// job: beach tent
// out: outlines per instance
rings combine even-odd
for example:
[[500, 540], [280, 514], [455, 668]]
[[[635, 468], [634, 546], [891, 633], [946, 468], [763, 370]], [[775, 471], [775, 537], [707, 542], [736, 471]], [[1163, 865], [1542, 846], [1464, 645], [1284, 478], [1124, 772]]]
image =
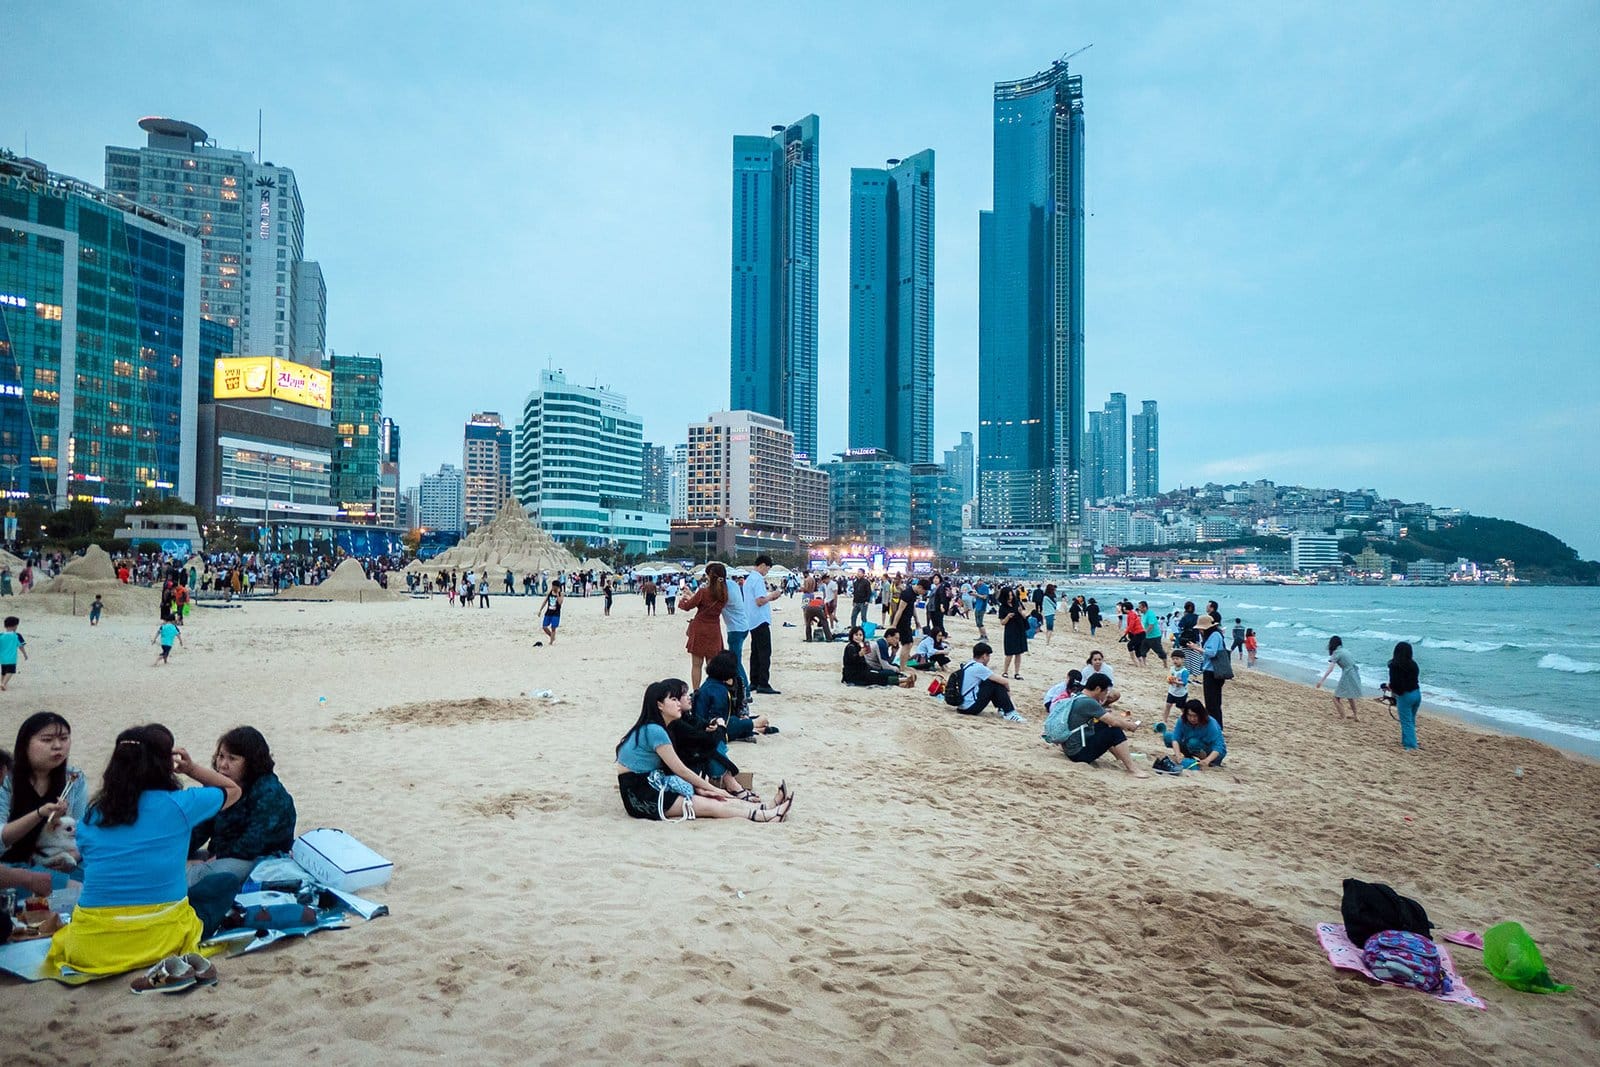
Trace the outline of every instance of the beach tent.
[[789, 576], [793, 573], [790, 569], [782, 565], [774, 565], [769, 568], [768, 577], [777, 577], [781, 578]]

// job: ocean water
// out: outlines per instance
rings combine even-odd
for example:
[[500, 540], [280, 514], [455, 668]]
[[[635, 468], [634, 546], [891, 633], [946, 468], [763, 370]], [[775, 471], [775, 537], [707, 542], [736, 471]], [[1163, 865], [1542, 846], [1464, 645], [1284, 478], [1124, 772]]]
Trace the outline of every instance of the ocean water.
[[1440, 588], [1223, 586], [1194, 583], [1086, 583], [1070, 586], [1070, 593], [1097, 597], [1103, 606], [1120, 599], [1145, 600], [1162, 614], [1190, 599], [1203, 611], [1206, 600], [1216, 600], [1224, 617], [1223, 636], [1230, 636], [1235, 616], [1257, 631], [1258, 667], [1293, 680], [1314, 682], [1327, 667], [1327, 638], [1337, 634], [1357, 661], [1365, 688], [1374, 695], [1387, 677], [1386, 665], [1398, 640], [1410, 640], [1421, 669], [1424, 715], [1432, 709], [1600, 758], [1600, 589], [1478, 586]]

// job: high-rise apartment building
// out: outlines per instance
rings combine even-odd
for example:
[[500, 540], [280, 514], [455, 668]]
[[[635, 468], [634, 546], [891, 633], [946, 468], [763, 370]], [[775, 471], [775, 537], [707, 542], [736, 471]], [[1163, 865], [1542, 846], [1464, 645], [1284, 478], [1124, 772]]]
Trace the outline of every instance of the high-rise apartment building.
[[1106, 418], [1105, 411], [1091, 411], [1086, 413], [1086, 426], [1079, 458], [1080, 466], [1080, 498], [1085, 505], [1097, 503], [1107, 495], [1104, 489], [1102, 450], [1107, 436], [1105, 428]]
[[849, 447], [883, 449], [905, 463], [932, 463], [933, 453], [934, 387], [934, 152], [927, 149], [903, 160], [890, 160], [887, 167], [851, 169]]
[[184, 121], [149, 116], [138, 123], [147, 133], [146, 148], [107, 146], [105, 154], [106, 189], [196, 227], [201, 243], [199, 313], [234, 329], [238, 353], [299, 359], [324, 345], [326, 294], [309, 293], [302, 301], [296, 287], [304, 279], [312, 290], [321, 289], [320, 269], [312, 280], [299, 265], [303, 259], [304, 208], [293, 170], [257, 160], [252, 152], [217, 148], [202, 128]]
[[660, 513], [670, 513], [672, 509], [670, 465], [667, 446], [643, 442], [643, 502], [647, 510]]
[[793, 434], [797, 461], [816, 462], [817, 432], [818, 117], [810, 115], [788, 126], [774, 126], [772, 136], [735, 136], [733, 146], [730, 406], [736, 410], [750, 410], [778, 417]]
[[511, 494], [513, 471], [513, 432], [504, 425], [499, 413], [495, 412], [473, 413], [464, 428], [463, 465], [465, 481], [464, 523], [467, 533], [494, 519], [503, 503]]
[[293, 317], [294, 359], [300, 363], [318, 364], [326, 351], [326, 287], [319, 262], [303, 260], [294, 264], [292, 275], [295, 313]]
[[669, 468], [670, 517], [674, 520], [681, 520], [687, 517], [688, 449], [686, 442], [673, 445]]
[[1113, 391], [1104, 407], [1105, 416], [1102, 422], [1102, 439], [1099, 451], [1101, 470], [1101, 491], [1106, 498], [1124, 497], [1128, 491], [1128, 423], [1126, 394]]
[[959, 443], [953, 448], [944, 451], [944, 465], [954, 478], [961, 491], [963, 504], [976, 499], [976, 490], [975, 447], [972, 432], [961, 432]]
[[962, 552], [962, 517], [964, 498], [957, 474], [942, 464], [911, 464], [910, 471], [910, 544], [914, 547], [931, 549], [942, 559], [958, 559]]
[[1062, 551], [1080, 517], [1079, 454], [1084, 433], [1083, 356], [1084, 115], [1081, 76], [1071, 76], [1063, 60], [1030, 77], [994, 85], [993, 209], [980, 213], [979, 418], [979, 521], [988, 528], [1052, 527], [1055, 547]]
[[786, 533], [792, 531], [795, 475], [794, 436], [778, 418], [749, 410], [715, 412], [703, 423], [691, 424], [688, 429], [685, 520], [692, 523], [724, 521], [761, 526]]
[[418, 525], [425, 530], [458, 534], [464, 532], [464, 473], [451, 464], [443, 464], [435, 475], [423, 474], [417, 491]]
[[514, 495], [544, 528], [556, 539], [598, 546], [614, 542], [631, 554], [647, 554], [665, 549], [669, 541], [668, 515], [643, 508], [642, 419], [628, 412], [625, 396], [610, 389], [569, 384], [562, 371], [542, 371], [538, 387], [528, 395], [516, 440]]
[[804, 544], [819, 544], [828, 541], [831, 535], [831, 518], [830, 474], [825, 469], [804, 465], [796, 465], [794, 473], [795, 482], [793, 527], [796, 538]]
[[1153, 400], [1144, 400], [1141, 405], [1141, 412], [1132, 416], [1132, 466], [1133, 476], [1132, 493], [1136, 499], [1149, 499], [1159, 495], [1159, 420], [1157, 402]]
[[382, 409], [382, 357], [329, 353], [324, 364], [332, 379], [332, 419], [335, 431], [333, 455], [333, 503], [352, 521], [376, 520], [379, 476]]
[[200, 351], [200, 243], [191, 227], [161, 212], [49, 170], [41, 163], [0, 153], [0, 479], [0, 489], [14, 498], [32, 497], [61, 508], [74, 499], [128, 507], [142, 495], [195, 498]]
[[391, 418], [383, 417], [380, 424], [379, 445], [379, 476], [377, 492], [377, 520], [379, 525], [390, 528], [410, 529], [405, 522], [401, 485], [400, 452], [401, 440], [400, 427]]

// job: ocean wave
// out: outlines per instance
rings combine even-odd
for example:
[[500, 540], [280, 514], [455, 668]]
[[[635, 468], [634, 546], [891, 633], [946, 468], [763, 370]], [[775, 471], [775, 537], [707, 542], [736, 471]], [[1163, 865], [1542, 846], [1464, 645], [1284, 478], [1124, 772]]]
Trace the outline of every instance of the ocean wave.
[[1290, 628], [1293, 624], [1279, 621], [1270, 621], [1261, 627], [1262, 629]]
[[1421, 642], [1423, 647], [1433, 649], [1457, 650], [1472, 653], [1484, 653], [1507, 649], [1516, 649], [1522, 647], [1510, 642], [1477, 642], [1462, 640], [1426, 638]]
[[1404, 641], [1417, 642], [1414, 637], [1385, 631], [1371, 630], [1358, 630], [1351, 633], [1350, 637], [1395, 642]]
[[1550, 653], [1543, 656], [1538, 663], [1537, 667], [1569, 673], [1584, 674], [1600, 672], [1600, 663], [1595, 663], [1572, 659], [1563, 655]]

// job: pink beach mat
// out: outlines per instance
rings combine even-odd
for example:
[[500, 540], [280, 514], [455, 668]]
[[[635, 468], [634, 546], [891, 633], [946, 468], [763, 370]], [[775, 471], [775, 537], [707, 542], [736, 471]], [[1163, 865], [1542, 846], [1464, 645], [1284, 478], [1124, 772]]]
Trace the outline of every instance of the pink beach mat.
[[[1319, 923], [1316, 927], [1318, 938], [1334, 968], [1357, 971], [1376, 982], [1387, 985], [1393, 983], [1382, 983], [1365, 965], [1362, 949], [1350, 940], [1343, 924]], [[1441, 963], [1450, 980], [1451, 991], [1447, 993], [1427, 994], [1441, 1001], [1463, 1004], [1486, 1011], [1486, 1004], [1473, 994], [1457, 971], [1447, 949], [1441, 944], [1437, 944]]]

